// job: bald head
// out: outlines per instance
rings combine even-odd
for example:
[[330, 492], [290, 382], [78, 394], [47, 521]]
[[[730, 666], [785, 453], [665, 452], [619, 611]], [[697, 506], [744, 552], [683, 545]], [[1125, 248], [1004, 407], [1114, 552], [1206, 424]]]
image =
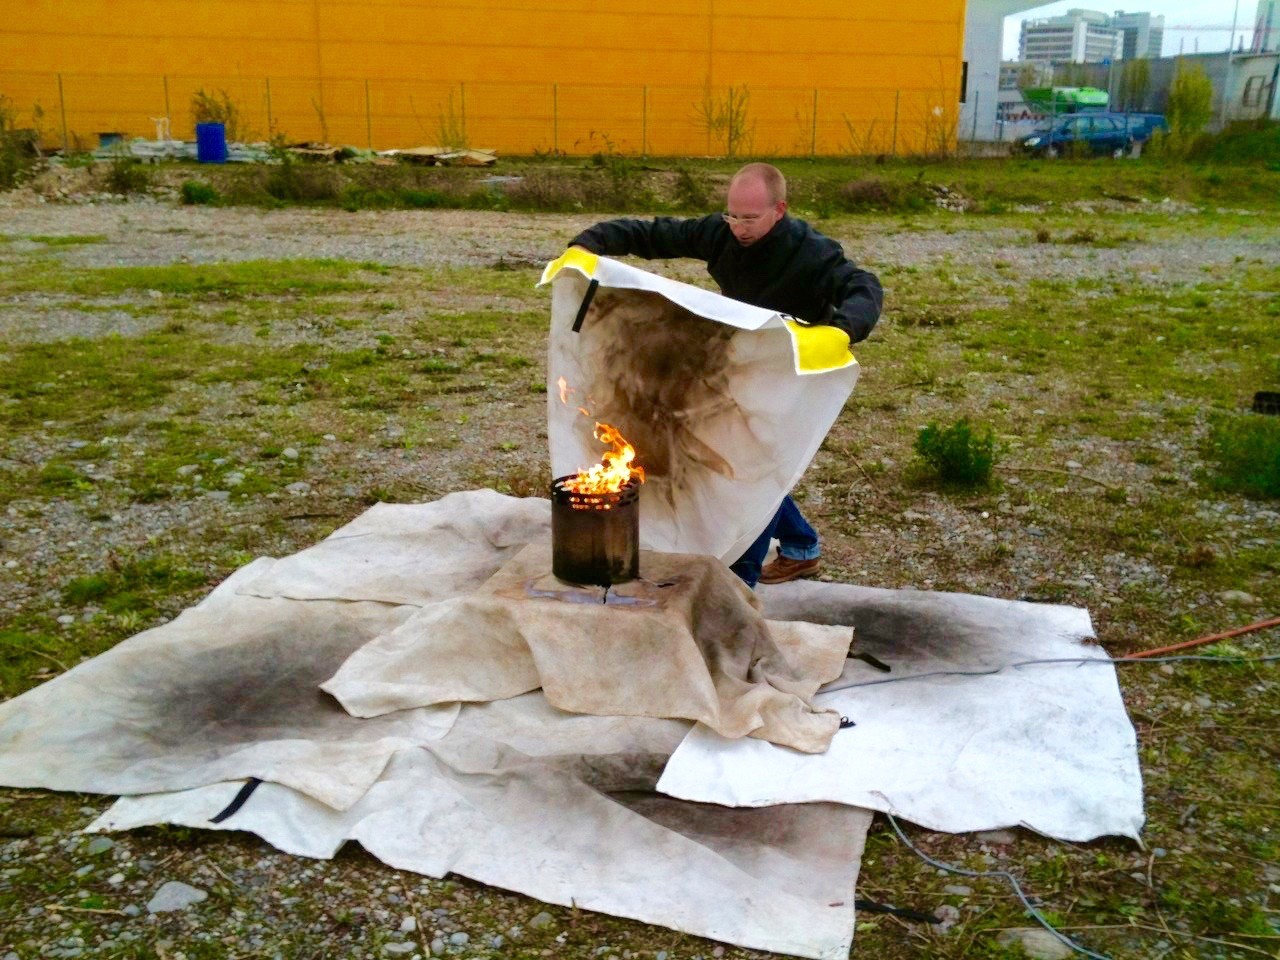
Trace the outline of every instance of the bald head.
[[730, 181], [727, 193], [725, 218], [734, 237], [741, 246], [749, 246], [765, 238], [786, 213], [786, 182], [778, 169], [766, 163], [751, 163], [739, 170]]
[[737, 184], [750, 182], [759, 184], [764, 188], [770, 203], [786, 202], [786, 184], [785, 177], [777, 168], [770, 164], [759, 162], [754, 162], [746, 165], [736, 172], [730, 182], [730, 191]]

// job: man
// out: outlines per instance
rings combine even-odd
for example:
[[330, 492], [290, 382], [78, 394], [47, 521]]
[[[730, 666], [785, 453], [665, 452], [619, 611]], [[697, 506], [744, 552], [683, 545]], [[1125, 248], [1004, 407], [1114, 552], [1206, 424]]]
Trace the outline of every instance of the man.
[[[866, 338], [879, 317], [884, 294], [876, 277], [847, 260], [840, 245], [787, 213], [786, 182], [780, 171], [766, 163], [750, 163], [738, 171], [730, 181], [725, 212], [694, 219], [657, 218], [650, 221], [625, 219], [602, 222], [580, 233], [570, 244], [604, 256], [636, 255], [648, 259], [688, 257], [702, 260], [725, 296], [787, 315], [809, 323], [837, 326], [855, 343]], [[788, 494], [761, 536], [731, 568], [752, 588], [757, 582], [776, 583], [817, 574], [821, 564], [819, 538]], [[779, 557], [761, 568], [772, 538], [779, 539]]]

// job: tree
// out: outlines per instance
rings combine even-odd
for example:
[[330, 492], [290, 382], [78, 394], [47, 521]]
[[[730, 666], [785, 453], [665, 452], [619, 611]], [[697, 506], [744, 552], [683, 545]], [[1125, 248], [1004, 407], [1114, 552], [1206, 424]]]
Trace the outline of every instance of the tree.
[[1166, 112], [1171, 134], [1180, 138], [1193, 136], [1201, 131], [1213, 116], [1212, 105], [1213, 89], [1212, 82], [1201, 66], [1197, 65], [1189, 67], [1180, 60], [1170, 87]]
[[1148, 59], [1135, 59], [1123, 62], [1118, 92], [1119, 106], [1125, 110], [1140, 110], [1144, 107], [1150, 84], [1150, 68]]

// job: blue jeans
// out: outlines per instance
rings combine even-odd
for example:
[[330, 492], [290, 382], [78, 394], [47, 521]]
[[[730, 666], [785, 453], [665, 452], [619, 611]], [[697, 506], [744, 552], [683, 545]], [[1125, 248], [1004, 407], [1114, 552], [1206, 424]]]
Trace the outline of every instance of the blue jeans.
[[754, 588], [760, 576], [764, 559], [768, 552], [771, 540], [775, 538], [779, 539], [779, 554], [794, 560], [810, 560], [820, 556], [819, 538], [815, 530], [806, 520], [789, 494], [783, 500], [776, 514], [757, 539], [730, 568], [749, 587]]

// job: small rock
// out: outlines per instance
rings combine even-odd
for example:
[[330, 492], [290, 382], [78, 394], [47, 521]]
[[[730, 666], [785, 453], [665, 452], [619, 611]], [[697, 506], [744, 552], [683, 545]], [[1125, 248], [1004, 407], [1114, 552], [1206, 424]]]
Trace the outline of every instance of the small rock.
[[413, 953], [417, 950], [417, 945], [411, 942], [397, 942], [384, 944], [382, 948], [382, 954], [389, 956], [406, 956]]
[[999, 830], [977, 832], [976, 836], [977, 840], [982, 843], [1001, 845], [1005, 845], [1014, 843], [1016, 839], [1016, 835], [1010, 830], [1001, 829]]
[[14, 569], [19, 565], [17, 560], [7, 560], [4, 565], [8, 569]]
[[229, 500], [231, 495], [229, 491], [225, 490], [214, 490], [208, 492], [206, 495], [208, 499], [220, 502], [225, 502]]
[[149, 289], [147, 292], [148, 297], [152, 299], [162, 299], [164, 295], [162, 291], [157, 290], [153, 289]]
[[83, 440], [74, 440], [69, 443], [69, 447], [72, 449], [81, 449], [88, 446], [88, 442]]
[[125, 881], [125, 877], [123, 873], [117, 872], [107, 879], [108, 885], [117, 886]]
[[199, 466], [195, 464], [188, 464], [177, 468], [177, 474], [184, 477], [193, 474], [199, 470]]
[[74, 615], [62, 615], [57, 618], [57, 622], [60, 624], [66, 625], [74, 623], [75, 619]]
[[141, 910], [137, 905], [131, 904], [122, 908], [122, 913], [130, 917], [135, 917], [141, 914]]
[[93, 872], [94, 866], [90, 864], [87, 864], [75, 870], [74, 875], [78, 878], [82, 878]]
[[1069, 460], [1065, 462], [1065, 467], [1068, 469], [1073, 469], [1073, 470], [1082, 468], [1082, 464], [1080, 462], [1073, 460]]
[[501, 934], [493, 936], [490, 940], [490, 944], [493, 948], [498, 949], [504, 945], [505, 939]]
[[932, 925], [935, 930], [940, 933], [946, 933], [959, 922], [960, 914], [958, 908], [949, 904], [945, 904], [935, 909], [934, 913], [939, 919], [938, 923]]
[[543, 911], [534, 916], [528, 923], [529, 927], [535, 929], [545, 928], [553, 923], [554, 919], [550, 913]]
[[1229, 590], [1218, 593], [1218, 598], [1224, 602], [1231, 603], [1251, 604], [1257, 602], [1256, 598], [1252, 595], [1244, 591], [1238, 590]]
[[1015, 928], [1003, 931], [998, 935], [998, 941], [1006, 946], [1018, 945], [1028, 957], [1038, 960], [1066, 960], [1075, 954], [1072, 950], [1045, 929], [1037, 927], [1035, 928]]
[[469, 941], [469, 935], [464, 932], [455, 932], [449, 936], [449, 942], [451, 945], [460, 946], [467, 944]]
[[712, 951], [712, 956], [718, 960], [723, 957], [726, 951], [724, 947], [717, 945]]
[[667, 960], [668, 954], [666, 950], [660, 950], [655, 953], [655, 960]]
[[943, 889], [945, 894], [957, 896], [969, 896], [973, 892], [971, 887], [966, 885], [952, 884], [947, 884]]
[[299, 457], [299, 453], [297, 449], [292, 447], [287, 447], [281, 452], [281, 456], [286, 459], [293, 460], [297, 460]]
[[297, 496], [304, 495], [310, 492], [312, 488], [310, 483], [303, 481], [297, 481], [288, 485], [285, 489], [291, 494]]
[[407, 916], [402, 919], [399, 928], [400, 931], [405, 933], [414, 932], [417, 928], [417, 920], [412, 916]]
[[85, 851], [87, 854], [95, 856], [103, 853], [111, 849], [115, 846], [115, 842], [110, 837], [100, 836], [91, 840], [86, 846]]
[[159, 888], [147, 905], [148, 912], [152, 914], [181, 910], [207, 899], [208, 894], [203, 890], [178, 881], [168, 881]]
[[329, 433], [323, 435], [322, 439], [329, 442], [333, 442], [337, 440], [336, 435]]
[[223, 482], [228, 486], [237, 486], [243, 483], [245, 479], [245, 475], [241, 472], [237, 471], [231, 471], [224, 475]]
[[433, 956], [442, 954], [445, 949], [445, 941], [441, 938], [438, 937], [433, 939], [430, 945], [430, 951]]

